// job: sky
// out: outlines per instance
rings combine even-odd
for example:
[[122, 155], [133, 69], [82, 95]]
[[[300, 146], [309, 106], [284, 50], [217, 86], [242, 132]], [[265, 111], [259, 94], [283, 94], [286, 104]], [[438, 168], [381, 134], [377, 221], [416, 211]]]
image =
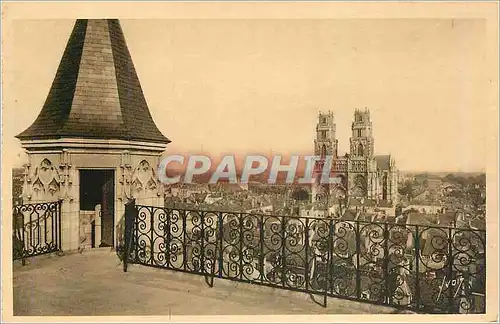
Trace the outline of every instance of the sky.
[[[483, 171], [488, 152], [487, 137], [492, 136], [485, 90], [490, 82], [486, 65], [486, 27], [484, 19], [344, 19], [322, 20], [120, 20], [152, 116], [162, 133], [172, 141], [167, 148], [167, 153], [204, 152], [213, 155], [232, 153], [239, 155], [256, 153], [269, 154], [312, 154], [318, 112], [331, 110], [335, 115], [340, 154], [348, 151], [354, 110], [367, 108], [371, 110], [376, 154], [392, 154], [399, 169], [410, 171]], [[26, 160], [18, 140], [13, 137], [28, 127], [35, 119], [43, 105], [74, 23], [70, 20], [17, 20], [14, 24], [11, 57], [5, 57], [4, 74], [9, 81], [4, 93], [3, 140], [17, 151], [15, 164], [19, 165]]]

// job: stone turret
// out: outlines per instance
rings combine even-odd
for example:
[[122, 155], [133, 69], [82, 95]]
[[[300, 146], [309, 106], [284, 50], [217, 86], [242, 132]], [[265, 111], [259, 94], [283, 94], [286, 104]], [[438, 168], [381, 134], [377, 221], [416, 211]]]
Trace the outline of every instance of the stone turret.
[[81, 19], [76, 21], [46, 100], [37, 118], [31, 126], [17, 136], [28, 155], [29, 162], [25, 167], [25, 180], [22, 197], [26, 203], [62, 200], [62, 250], [75, 250], [79, 248], [79, 227], [85, 211], [94, 210], [96, 205], [101, 205], [102, 242], [107, 246], [115, 246], [117, 237], [115, 227], [121, 223], [125, 204], [129, 198], [136, 198], [139, 203], [163, 206], [163, 191], [156, 174], [159, 157], [170, 141], [159, 131], [152, 118], [124, 37], [119, 21], [112, 19]]

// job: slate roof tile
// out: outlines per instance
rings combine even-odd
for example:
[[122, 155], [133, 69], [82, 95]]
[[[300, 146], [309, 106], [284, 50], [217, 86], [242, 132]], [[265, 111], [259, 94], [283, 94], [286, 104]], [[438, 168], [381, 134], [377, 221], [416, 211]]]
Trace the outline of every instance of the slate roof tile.
[[170, 141], [158, 129], [153, 120], [148, 107], [119, 22], [115, 19], [78, 19], [71, 34], [48, 95], [40, 113], [32, 125], [16, 137], [22, 140], [55, 139], [64, 137], [133, 140], [168, 144]]

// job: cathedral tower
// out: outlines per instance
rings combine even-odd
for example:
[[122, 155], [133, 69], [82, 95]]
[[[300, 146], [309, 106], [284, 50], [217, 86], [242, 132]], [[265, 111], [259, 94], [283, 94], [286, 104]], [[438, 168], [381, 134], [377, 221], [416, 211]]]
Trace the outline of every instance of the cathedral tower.
[[336, 157], [337, 155], [338, 144], [338, 140], [336, 140], [336, 126], [334, 122], [334, 117], [333, 112], [329, 111], [326, 113], [319, 113], [318, 123], [316, 127], [315, 151], [315, 155], [322, 156], [330, 155]]
[[[338, 156], [338, 143], [335, 135], [336, 127], [334, 123], [334, 117], [332, 112], [319, 114], [319, 120], [316, 128], [315, 155], [322, 157], [315, 165], [313, 176], [315, 180], [311, 188], [311, 201], [319, 211], [324, 211], [324, 216], [331, 215], [333, 204], [347, 198], [357, 198], [356, 204], [371, 206], [394, 206], [397, 202], [397, 169], [394, 160], [391, 155], [375, 155], [372, 124], [369, 109], [355, 109], [354, 120], [351, 127], [350, 147], [349, 154]], [[325, 156], [333, 156], [330, 172], [330, 178], [335, 177], [341, 179], [341, 183], [329, 184], [321, 184], [320, 180], [325, 162]]]
[[318, 122], [316, 128], [316, 138], [314, 142], [315, 151], [315, 155], [321, 157], [320, 161], [316, 162], [315, 168], [313, 174], [315, 181], [312, 186], [311, 199], [312, 203], [318, 203], [321, 209], [325, 210], [325, 215], [327, 214], [330, 189], [330, 185], [326, 184], [321, 184], [320, 181], [326, 156], [332, 156], [335, 160], [338, 155], [338, 141], [336, 138], [336, 126], [334, 122], [334, 116], [332, 111], [328, 111], [328, 113], [319, 113], [318, 118]]
[[351, 156], [356, 157], [361, 157], [372, 158], [374, 154], [374, 140], [372, 130], [372, 123], [370, 119], [370, 111], [366, 108], [363, 110], [356, 109], [354, 115], [354, 121], [351, 128], [352, 130], [352, 134], [350, 140], [350, 152]]

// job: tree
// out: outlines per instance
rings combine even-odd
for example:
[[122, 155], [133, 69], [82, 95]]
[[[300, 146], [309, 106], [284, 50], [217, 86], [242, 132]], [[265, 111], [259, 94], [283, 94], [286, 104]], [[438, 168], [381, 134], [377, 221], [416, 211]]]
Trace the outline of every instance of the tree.
[[398, 189], [399, 194], [405, 196], [411, 196], [413, 191], [413, 185], [411, 181], [407, 180], [408, 181], [405, 181], [403, 185], [399, 188]]
[[485, 197], [482, 196], [481, 191], [482, 190], [474, 188], [469, 190], [468, 189], [467, 196], [468, 199], [474, 207], [475, 208], [477, 208], [482, 205], [486, 203], [486, 201]]
[[443, 179], [445, 181], [451, 183], [455, 183], [456, 179], [454, 175], [450, 173], [451, 174], [447, 174]]

